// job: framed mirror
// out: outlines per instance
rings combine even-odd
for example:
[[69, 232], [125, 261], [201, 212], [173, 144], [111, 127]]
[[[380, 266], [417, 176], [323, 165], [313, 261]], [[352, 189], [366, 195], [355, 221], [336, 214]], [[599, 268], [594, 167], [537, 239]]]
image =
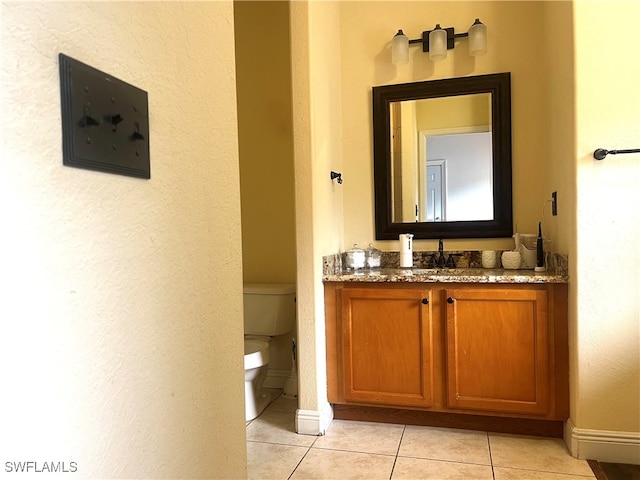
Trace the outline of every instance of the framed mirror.
[[413, 233], [415, 239], [509, 237], [513, 234], [512, 214], [511, 119], [510, 73], [485, 75], [373, 87], [374, 178], [376, 239], [397, 239], [400, 233]]

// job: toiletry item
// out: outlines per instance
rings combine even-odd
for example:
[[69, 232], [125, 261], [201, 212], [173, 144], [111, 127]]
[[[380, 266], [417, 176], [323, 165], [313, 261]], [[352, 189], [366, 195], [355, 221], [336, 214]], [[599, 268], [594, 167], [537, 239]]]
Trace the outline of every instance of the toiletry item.
[[519, 251], [504, 251], [501, 256], [502, 264], [505, 269], [519, 269], [521, 264], [521, 255]]
[[347, 270], [355, 270], [359, 269], [364, 268], [365, 264], [365, 251], [361, 249], [355, 243], [353, 248], [349, 250], [344, 253], [344, 265]]
[[497, 257], [497, 252], [495, 251], [482, 251], [481, 256], [482, 266], [485, 268], [489, 269], [494, 268], [496, 267]]
[[536, 264], [536, 234], [520, 234], [520, 246], [519, 250], [521, 254], [522, 258], [521, 269], [531, 269], [535, 268]]
[[546, 271], [544, 259], [544, 250], [543, 245], [544, 241], [542, 236], [541, 227], [541, 221], [538, 224], [538, 235], [536, 243], [536, 266], [534, 270], [537, 272], [542, 272]]
[[412, 240], [414, 236], [413, 234], [399, 234], [400, 246], [400, 268], [413, 268], [413, 257]]
[[382, 252], [371, 244], [369, 246], [365, 251], [365, 264], [367, 268], [372, 269], [380, 268], [381, 264], [381, 258]]

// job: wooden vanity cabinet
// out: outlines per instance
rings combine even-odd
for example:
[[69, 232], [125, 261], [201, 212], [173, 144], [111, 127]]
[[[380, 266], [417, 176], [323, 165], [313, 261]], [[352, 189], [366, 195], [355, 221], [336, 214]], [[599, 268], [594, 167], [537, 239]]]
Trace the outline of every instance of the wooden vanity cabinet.
[[514, 417], [545, 420], [565, 420], [568, 416], [568, 374], [566, 284], [515, 284], [373, 283], [326, 282], [325, 290], [328, 394], [330, 403], [338, 405], [371, 406], [499, 417]]
[[550, 369], [549, 336], [547, 312], [547, 291], [539, 289], [515, 289], [511, 288], [489, 289], [456, 288], [446, 290], [447, 406], [451, 408], [530, 414], [545, 414], [549, 411], [550, 395]]
[[376, 404], [430, 407], [434, 402], [433, 381], [434, 376], [433, 341], [433, 329], [431, 291], [427, 289], [388, 288], [350, 288], [341, 290], [340, 303], [341, 318], [340, 333], [340, 351], [342, 367], [341, 396], [348, 402], [362, 402]]

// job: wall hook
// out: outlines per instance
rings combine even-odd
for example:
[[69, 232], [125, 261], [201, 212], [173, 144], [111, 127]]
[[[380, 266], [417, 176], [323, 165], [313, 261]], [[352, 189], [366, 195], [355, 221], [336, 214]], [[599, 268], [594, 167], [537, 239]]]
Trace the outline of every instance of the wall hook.
[[338, 184], [342, 184], [343, 182], [341, 175], [341, 173], [332, 171], [330, 173], [330, 177], [332, 181], [335, 179], [337, 179]]

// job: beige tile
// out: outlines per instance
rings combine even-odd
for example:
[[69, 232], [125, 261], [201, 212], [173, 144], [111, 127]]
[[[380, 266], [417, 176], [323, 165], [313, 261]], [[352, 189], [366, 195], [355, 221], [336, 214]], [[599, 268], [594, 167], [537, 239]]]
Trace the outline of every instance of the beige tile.
[[497, 467], [507, 467], [519, 469], [559, 473], [574, 475], [593, 476], [592, 471], [585, 460], [579, 460], [571, 457], [563, 441], [559, 439], [489, 433], [489, 440], [493, 465]]
[[398, 457], [393, 470], [392, 480], [400, 480], [404, 479], [409, 480], [433, 479], [442, 480], [493, 480], [492, 469], [490, 465], [482, 465], [415, 458]]
[[489, 449], [486, 432], [429, 427], [407, 426], [400, 445], [399, 456], [420, 458], [486, 465], [490, 465]]
[[338, 479], [342, 480], [355, 479], [371, 480], [376, 479], [389, 479], [395, 458], [391, 455], [382, 455], [311, 448], [291, 477], [292, 480], [303, 479]]
[[495, 480], [586, 480], [595, 478], [594, 474], [587, 476], [577, 475], [547, 472], [527, 470], [507, 468], [498, 467], [494, 467], [494, 475]]
[[396, 455], [404, 427], [403, 425], [342, 420], [334, 420], [327, 431], [326, 435], [318, 437], [312, 448], [319, 448], [378, 454]]
[[288, 478], [309, 449], [308, 447], [304, 447], [254, 442], [247, 442], [247, 461], [248, 479], [273, 479], [282, 480]]
[[251, 422], [246, 428], [247, 440], [298, 446], [310, 446], [318, 437], [306, 435], [300, 435], [295, 432], [295, 415], [290, 412], [281, 412], [265, 411], [256, 419]]

